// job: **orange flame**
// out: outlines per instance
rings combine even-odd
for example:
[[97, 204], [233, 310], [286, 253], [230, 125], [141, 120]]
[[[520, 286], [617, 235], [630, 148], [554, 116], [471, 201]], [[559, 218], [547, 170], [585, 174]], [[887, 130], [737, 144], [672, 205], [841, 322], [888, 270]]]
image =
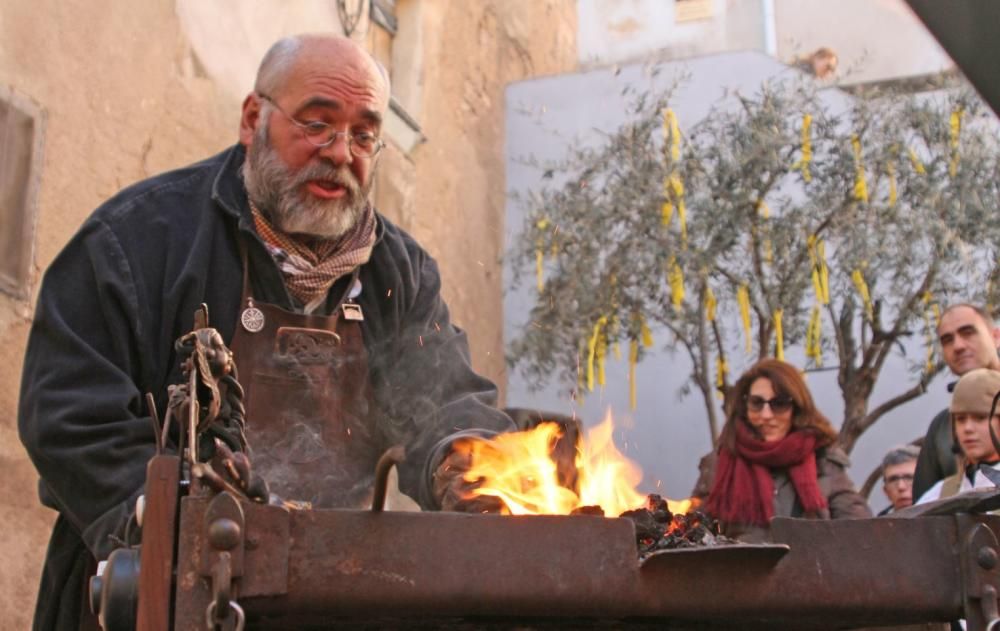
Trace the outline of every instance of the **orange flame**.
[[[511, 514], [569, 514], [576, 508], [599, 505], [607, 516], [618, 516], [625, 511], [645, 507], [646, 496], [635, 490], [642, 478], [642, 468], [619, 452], [613, 441], [614, 424], [610, 412], [602, 423], [588, 431], [586, 437], [577, 448], [574, 463], [577, 475], [577, 489], [571, 489], [559, 483], [559, 468], [553, 458], [553, 448], [563, 432], [557, 423], [543, 423], [531, 430], [500, 435], [491, 440], [469, 440], [456, 445], [456, 449], [465, 451], [470, 455], [471, 465], [464, 478], [469, 482], [480, 481], [471, 494], [478, 496], [494, 496], [503, 500]], [[691, 500], [667, 501], [671, 513], [685, 513], [691, 506]]]

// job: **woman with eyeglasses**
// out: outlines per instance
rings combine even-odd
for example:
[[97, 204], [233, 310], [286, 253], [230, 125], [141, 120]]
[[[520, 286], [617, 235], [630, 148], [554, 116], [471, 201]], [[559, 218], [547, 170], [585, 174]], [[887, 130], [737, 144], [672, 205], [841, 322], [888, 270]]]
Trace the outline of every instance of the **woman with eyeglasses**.
[[775, 516], [826, 519], [872, 517], [865, 499], [858, 494], [846, 472], [849, 462], [845, 453], [834, 445], [838, 433], [818, 409], [798, 369], [777, 359], [765, 359], [752, 366], [730, 390], [726, 403], [727, 418], [716, 451], [701, 459], [701, 475], [692, 495], [703, 500], [706, 512], [719, 520], [723, 534], [745, 541], [765, 541], [768, 537], [770, 519]]

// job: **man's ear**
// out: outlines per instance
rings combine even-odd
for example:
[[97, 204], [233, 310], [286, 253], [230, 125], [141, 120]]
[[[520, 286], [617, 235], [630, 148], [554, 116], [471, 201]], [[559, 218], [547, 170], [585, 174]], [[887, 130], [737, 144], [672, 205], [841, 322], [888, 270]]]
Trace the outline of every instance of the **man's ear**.
[[260, 101], [254, 93], [249, 93], [243, 102], [239, 130], [239, 139], [241, 144], [248, 148], [251, 146], [257, 127], [260, 123], [261, 109]]
[[991, 329], [992, 337], [994, 342], [994, 346], [1000, 351], [1000, 327], [993, 326]]

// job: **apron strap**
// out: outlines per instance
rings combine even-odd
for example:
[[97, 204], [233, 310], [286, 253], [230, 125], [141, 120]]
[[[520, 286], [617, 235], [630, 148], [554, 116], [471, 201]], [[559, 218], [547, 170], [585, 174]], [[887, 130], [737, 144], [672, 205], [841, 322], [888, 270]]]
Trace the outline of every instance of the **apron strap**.
[[249, 290], [249, 268], [248, 255], [246, 243], [244, 238], [238, 237], [237, 239], [239, 248], [242, 268], [242, 280], [241, 301], [253, 300]]

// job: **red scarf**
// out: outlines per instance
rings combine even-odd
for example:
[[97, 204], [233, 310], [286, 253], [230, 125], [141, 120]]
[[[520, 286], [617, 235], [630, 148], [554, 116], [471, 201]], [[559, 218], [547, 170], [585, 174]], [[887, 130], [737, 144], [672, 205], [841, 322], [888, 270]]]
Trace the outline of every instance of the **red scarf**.
[[817, 513], [827, 505], [818, 485], [815, 453], [817, 440], [815, 435], [807, 431], [793, 431], [779, 441], [767, 442], [758, 439], [743, 421], [736, 422], [736, 454], [725, 448], [720, 448], [714, 483], [707, 502], [707, 511], [722, 522], [747, 524], [766, 526], [774, 516], [774, 487], [770, 469], [784, 467], [787, 471], [799, 501], [806, 514]]

